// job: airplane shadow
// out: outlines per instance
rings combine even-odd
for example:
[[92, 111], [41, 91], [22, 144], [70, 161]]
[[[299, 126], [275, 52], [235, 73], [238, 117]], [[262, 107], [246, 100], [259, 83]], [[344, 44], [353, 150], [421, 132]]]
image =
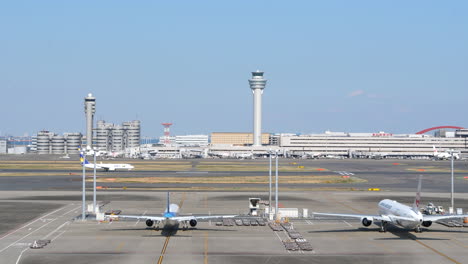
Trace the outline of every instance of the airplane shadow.
[[[404, 239], [409, 240], [451, 240], [449, 239], [441, 238], [419, 237], [415, 235], [418, 233], [413, 233], [413, 230], [408, 230], [404, 229], [388, 224], [387, 229], [387, 233], [391, 233], [397, 237], [387, 237], [375, 238], [375, 240], [400, 240]], [[360, 232], [372, 232], [379, 233], [380, 228], [368, 228], [358, 227], [360, 228], [340, 229], [328, 230], [310, 231], [307, 233], [334, 233], [347, 232], [351, 233]], [[427, 232], [434, 233], [457, 233], [464, 232], [466, 231], [450, 230], [441, 230], [427, 229], [423, 228], [423, 234]], [[375, 224], [380, 227], [380, 222]]]
[[178, 235], [176, 236], [180, 237], [191, 237], [193, 236], [181, 235], [179, 231], [182, 231], [182, 233], [188, 231], [202, 231], [223, 232], [237, 232], [237, 230], [222, 229], [200, 228], [191, 227], [187, 229], [184, 230], [183, 228], [175, 227], [166, 227], [164, 228], [159, 229], [151, 228], [123, 228], [105, 229], [101, 230], [104, 231], [140, 231], [144, 230], [158, 232], [160, 231], [162, 233], [155, 235], [142, 235], [142, 237], [165, 237]]

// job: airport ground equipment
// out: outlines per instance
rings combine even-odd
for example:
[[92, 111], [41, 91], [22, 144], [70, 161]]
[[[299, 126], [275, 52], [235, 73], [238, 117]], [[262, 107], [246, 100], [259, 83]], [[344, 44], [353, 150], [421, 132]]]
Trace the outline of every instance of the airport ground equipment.
[[260, 203], [261, 199], [259, 198], [249, 198], [249, 214], [253, 216], [257, 216], [260, 208]]

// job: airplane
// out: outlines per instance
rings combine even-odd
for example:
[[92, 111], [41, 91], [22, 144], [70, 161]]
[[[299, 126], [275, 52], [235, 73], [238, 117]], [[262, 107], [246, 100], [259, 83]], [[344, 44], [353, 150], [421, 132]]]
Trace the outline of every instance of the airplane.
[[[434, 157], [438, 159], [443, 159], [450, 160], [452, 156], [451, 153], [447, 152], [441, 152], [440, 154], [434, 144], [433, 146], [434, 156]], [[453, 158], [456, 159], [460, 159], [460, 157], [458, 153], [453, 153]]]
[[[135, 167], [130, 164], [104, 164], [101, 162], [100, 164], [96, 164], [96, 169], [102, 169], [106, 171], [127, 170], [131, 170]], [[89, 168], [93, 169], [94, 168], [94, 164], [93, 163], [89, 163], [85, 156], [84, 156], [83, 152], [80, 152], [80, 163], [86, 167], [84, 168]]]
[[187, 230], [189, 225], [192, 227], [196, 226], [199, 220], [213, 219], [226, 218], [232, 218], [238, 215], [221, 215], [189, 216], [179, 216], [178, 214], [180, 209], [178, 205], [170, 203], [170, 196], [168, 191], [167, 194], [167, 205], [165, 210], [162, 216], [148, 216], [142, 215], [138, 216], [134, 215], [117, 215], [116, 217], [120, 218], [141, 219], [146, 219], [146, 225], [151, 228], [153, 225], [155, 230], [159, 230], [161, 224], [163, 229], [171, 229], [179, 226], [181, 222], [183, 225], [183, 230]]
[[432, 222], [444, 219], [461, 218], [468, 217], [468, 215], [423, 215], [419, 210], [421, 186], [421, 181], [422, 177], [420, 174], [419, 178], [418, 187], [415, 200], [412, 207], [405, 205], [393, 200], [385, 199], [378, 203], [379, 215], [349, 214], [325, 213], [321, 213], [313, 212], [314, 215], [332, 216], [341, 217], [360, 218], [363, 226], [368, 227], [375, 221], [381, 221], [381, 224], [379, 232], [386, 232], [386, 227], [388, 223], [400, 226], [406, 229], [414, 229], [417, 234], [422, 232], [421, 226], [426, 227], [431, 226]]
[[251, 152], [242, 152], [240, 153], [235, 153], [235, 157], [239, 159], [244, 159], [249, 158], [253, 159], [253, 153]]
[[322, 155], [322, 153], [316, 152], [305, 152], [305, 156], [306, 158], [317, 159], [321, 157]]

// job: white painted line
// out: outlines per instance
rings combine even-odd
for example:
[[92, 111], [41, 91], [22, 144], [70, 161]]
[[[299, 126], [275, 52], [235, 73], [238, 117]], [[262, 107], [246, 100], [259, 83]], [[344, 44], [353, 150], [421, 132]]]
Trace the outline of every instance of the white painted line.
[[[140, 221], [140, 219], [138, 219], [136, 223], [133, 225], [136, 226]], [[146, 214], [147, 210], [145, 210], [142, 215], [143, 216]]]
[[58, 227], [54, 230], [52, 231], [43, 238], [46, 239], [51, 235], [60, 229], [64, 226], [70, 223], [69, 221], [68, 221], [64, 223]]
[[37, 229], [31, 232], [19, 239], [9, 245], [1, 250], [0, 249], [0, 253], [11, 247], [13, 245], [25, 238], [39, 230], [53, 222], [54, 221], [51, 221], [43, 225]]
[[[67, 205], [62, 207], [58, 209], [43, 216], [41, 216], [19, 228], [14, 230], [9, 233], [8, 233], [2, 237], [0, 237], [0, 240], [7, 237], [12, 234], [18, 231], [19, 230], [24, 228], [40, 220], [45, 217], [46, 217], [63, 209], [68, 206], [70, 206], [70, 204]], [[73, 205], [72, 203], [71, 205]]]
[[66, 230], [62, 231], [56, 236], [52, 239], [50, 240], [53, 241], [55, 240], [64, 233], [67, 231], [64, 231]]
[[24, 248], [26, 249], [22, 250], [16, 262], [16, 264], [18, 264], [21, 258], [23, 253], [30, 248]]
[[62, 216], [64, 216], [69, 213], [83, 206], [78, 206], [80, 207], [77, 207], [61, 215]]
[[352, 225], [347, 222], [343, 220], [343, 222], [347, 224], [348, 226], [352, 227]]

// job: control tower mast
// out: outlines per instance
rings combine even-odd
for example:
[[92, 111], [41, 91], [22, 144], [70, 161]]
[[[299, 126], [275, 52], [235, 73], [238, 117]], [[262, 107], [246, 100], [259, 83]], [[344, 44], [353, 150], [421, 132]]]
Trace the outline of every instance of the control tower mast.
[[263, 78], [264, 72], [258, 70], [252, 73], [252, 78], [248, 80], [253, 93], [253, 106], [254, 110], [253, 127], [253, 146], [261, 146], [261, 134], [262, 112], [261, 114], [262, 108], [262, 99], [263, 89], [265, 88], [267, 80]]
[[86, 122], [86, 142], [87, 142], [86, 146], [87, 150], [92, 149], [93, 135], [93, 119], [95, 112], [96, 98], [90, 93], [84, 98], [85, 100], [84, 104], [85, 108]]

